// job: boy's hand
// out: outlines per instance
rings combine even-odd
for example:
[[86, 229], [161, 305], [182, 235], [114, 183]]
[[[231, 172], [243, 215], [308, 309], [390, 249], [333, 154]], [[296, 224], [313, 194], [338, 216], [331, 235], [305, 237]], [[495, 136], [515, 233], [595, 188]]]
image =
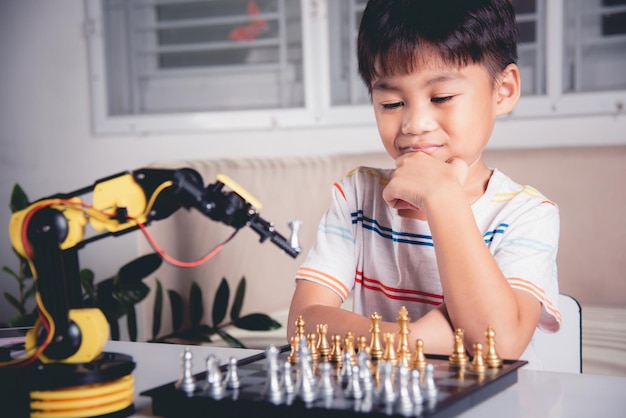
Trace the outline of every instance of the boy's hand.
[[455, 188], [462, 188], [468, 175], [469, 167], [464, 160], [454, 157], [445, 162], [439, 160], [423, 152], [413, 152], [402, 155], [395, 160], [396, 168], [388, 184], [383, 191], [383, 198], [391, 208], [397, 209], [424, 210], [427, 206], [428, 200], [434, 198], [439, 194], [451, 193]]

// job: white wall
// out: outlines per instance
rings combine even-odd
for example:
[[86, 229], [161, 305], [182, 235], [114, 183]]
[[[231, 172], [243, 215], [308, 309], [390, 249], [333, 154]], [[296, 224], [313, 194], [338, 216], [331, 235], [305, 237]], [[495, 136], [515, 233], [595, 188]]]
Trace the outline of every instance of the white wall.
[[[98, 179], [121, 171], [134, 169], [155, 160], [259, 156], [279, 156], [380, 150], [375, 126], [289, 130], [271, 130], [259, 132], [228, 132], [204, 134], [177, 134], [158, 136], [132, 136], [96, 137], [91, 133], [87, 48], [83, 33], [84, 3], [77, 0], [0, 0], [0, 171], [0, 197], [5, 203], [0, 205], [0, 231], [8, 226], [10, 215], [8, 201], [14, 182], [20, 183], [32, 200], [61, 192], [69, 192], [91, 184]], [[562, 134], [555, 126], [567, 126], [572, 134], [567, 137], [571, 144], [583, 143], [591, 137], [616, 138], [615, 142], [623, 141], [626, 124], [625, 116], [564, 119], [557, 124], [544, 120], [529, 122], [507, 122], [496, 127], [494, 145], [505, 144], [509, 134], [522, 132], [527, 137], [529, 146], [542, 146], [542, 138]], [[135, 257], [136, 234], [128, 234], [122, 237], [100, 241], [81, 251], [81, 266], [94, 269], [97, 278], [109, 277], [124, 263]], [[0, 266], [18, 267], [6, 234], [0, 241]], [[12, 278], [0, 272], [0, 291], [17, 292]], [[0, 304], [0, 322], [8, 319], [14, 312], [2, 298]]]

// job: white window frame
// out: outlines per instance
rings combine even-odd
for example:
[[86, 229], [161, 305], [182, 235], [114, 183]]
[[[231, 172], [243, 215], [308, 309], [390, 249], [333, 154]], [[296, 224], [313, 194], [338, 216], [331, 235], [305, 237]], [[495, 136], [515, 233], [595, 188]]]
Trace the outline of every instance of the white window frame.
[[[357, 105], [331, 106], [328, 44], [329, 40], [327, 10], [328, 0], [301, 0], [302, 14], [305, 105], [301, 108], [291, 109], [257, 110], [116, 116], [108, 116], [105, 56], [103, 37], [101, 0], [86, 0], [86, 17], [85, 28], [89, 49], [93, 128], [95, 135], [143, 135], [179, 132], [200, 133], [224, 131], [365, 126], [376, 126], [370, 105]], [[573, 0], [547, 0], [546, 7], [546, 58], [546, 94], [523, 97], [512, 113], [499, 119], [495, 132], [507, 138], [500, 146], [506, 147], [621, 144], [626, 143], [626, 90], [591, 93], [563, 93], [563, 18], [564, 2]], [[555, 135], [535, 144], [519, 132], [520, 123], [524, 123], [530, 133], [547, 129], [562, 130], [563, 135]], [[607, 120], [616, 125], [609, 135], [593, 135], [607, 125]], [[588, 117], [587, 124], [581, 132], [581, 117]]]

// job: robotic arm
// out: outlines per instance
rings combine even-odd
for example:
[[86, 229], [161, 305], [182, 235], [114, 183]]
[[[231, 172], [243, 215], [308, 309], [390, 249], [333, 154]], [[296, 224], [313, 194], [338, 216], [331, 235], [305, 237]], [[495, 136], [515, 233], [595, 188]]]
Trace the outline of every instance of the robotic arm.
[[[37, 302], [40, 309], [40, 320], [27, 337], [26, 350], [37, 351], [39, 359], [45, 362], [80, 363], [90, 362], [101, 353], [108, 338], [108, 326], [100, 310], [82, 309], [82, 301], [77, 250], [91, 242], [113, 235], [119, 235], [141, 228], [153, 221], [166, 218], [181, 208], [194, 208], [210, 219], [226, 224], [238, 230], [245, 226], [251, 227], [260, 237], [261, 242], [268, 239], [292, 257], [296, 258], [300, 251], [295, 227], [288, 240], [276, 231], [271, 223], [259, 216], [261, 205], [256, 199], [227, 176], [219, 175], [216, 182], [205, 187], [199, 172], [186, 168], [174, 170], [148, 168], [122, 173], [97, 181], [94, 185], [71, 193], [54, 195], [36, 202], [12, 216], [9, 231], [11, 240], [15, 250], [29, 261], [37, 284]], [[99, 234], [86, 238], [84, 232], [87, 222]], [[93, 204], [87, 204], [78, 197], [92, 192]]]

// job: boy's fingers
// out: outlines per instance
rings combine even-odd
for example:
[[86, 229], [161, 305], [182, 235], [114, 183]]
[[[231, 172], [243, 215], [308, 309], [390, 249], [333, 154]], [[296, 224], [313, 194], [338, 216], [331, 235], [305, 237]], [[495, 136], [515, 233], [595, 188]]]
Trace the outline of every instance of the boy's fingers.
[[454, 157], [446, 162], [451, 165], [455, 174], [461, 185], [464, 184], [467, 178], [469, 170], [469, 167], [465, 161], [460, 158]]

